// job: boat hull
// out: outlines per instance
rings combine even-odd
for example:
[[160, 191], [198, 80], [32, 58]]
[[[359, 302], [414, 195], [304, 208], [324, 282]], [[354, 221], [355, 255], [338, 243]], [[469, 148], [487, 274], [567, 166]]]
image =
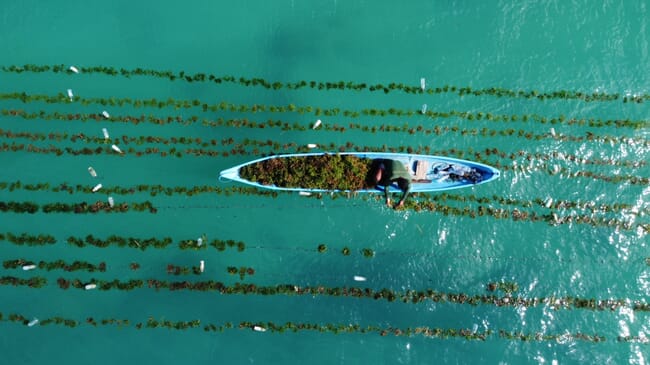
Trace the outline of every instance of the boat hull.
[[[369, 152], [360, 152], [320, 153], [308, 153], [277, 155], [269, 156], [238, 165], [220, 172], [220, 180], [226, 179], [261, 188], [282, 191], [327, 192], [339, 190], [318, 189], [294, 187], [280, 187], [273, 185], [265, 185], [241, 178], [240, 169], [245, 166], [273, 158], [281, 158], [324, 155], [328, 154], [351, 155], [359, 158], [376, 159], [391, 159], [400, 161], [408, 167], [413, 179], [411, 185], [411, 192], [432, 192], [449, 190], [484, 184], [498, 178], [500, 174], [499, 170], [487, 165], [471, 161], [440, 156], [399, 153]], [[452, 179], [447, 172], [452, 169], [477, 172], [481, 177], [480, 181], [474, 182], [462, 179]], [[383, 192], [382, 186], [372, 189], [356, 190], [356, 192]], [[390, 191], [399, 191], [396, 186], [390, 185]], [[423, 167], [425, 171], [420, 171]]]

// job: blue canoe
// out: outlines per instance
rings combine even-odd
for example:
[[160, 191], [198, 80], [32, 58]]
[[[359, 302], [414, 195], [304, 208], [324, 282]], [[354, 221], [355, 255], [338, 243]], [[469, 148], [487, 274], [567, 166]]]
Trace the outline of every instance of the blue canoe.
[[[245, 166], [269, 159], [293, 157], [314, 156], [330, 154], [349, 155], [367, 159], [389, 159], [401, 161], [408, 169], [412, 176], [411, 193], [443, 191], [484, 184], [498, 178], [500, 174], [499, 170], [485, 164], [459, 159], [437, 156], [400, 153], [368, 152], [347, 152], [337, 153], [319, 152], [317, 153], [308, 153], [277, 155], [269, 156], [238, 165], [220, 172], [220, 180], [226, 179], [262, 188], [282, 191], [327, 192], [336, 190], [317, 189], [294, 187], [280, 187], [273, 185], [266, 185], [244, 179], [240, 175], [240, 169]], [[356, 190], [360, 192], [382, 192], [382, 188], [374, 188], [365, 190]], [[397, 186], [391, 186], [389, 191], [398, 191]], [[470, 180], [459, 176], [462, 176], [471, 176]]]

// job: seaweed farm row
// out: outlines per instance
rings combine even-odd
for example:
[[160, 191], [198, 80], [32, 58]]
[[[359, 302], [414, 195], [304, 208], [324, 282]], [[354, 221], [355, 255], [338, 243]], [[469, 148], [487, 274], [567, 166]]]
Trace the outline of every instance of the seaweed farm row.
[[[417, 212], [437, 213], [447, 216], [456, 216], [474, 219], [481, 217], [490, 217], [496, 219], [507, 219], [515, 221], [542, 222], [552, 225], [567, 225], [582, 224], [595, 227], [607, 227], [619, 229], [636, 231], [640, 234], [647, 234], [650, 230], [650, 223], [638, 222], [613, 217], [597, 216], [590, 214], [578, 214], [574, 212], [564, 215], [553, 212], [541, 213], [529, 210], [497, 208], [479, 205], [476, 209], [469, 205], [460, 207], [444, 205], [431, 201], [418, 201], [411, 199], [405, 204], [403, 209], [411, 210]], [[84, 201], [78, 203], [58, 202], [39, 204], [32, 202], [0, 201], [0, 212], [7, 212], [23, 214], [34, 214], [40, 212], [47, 214], [65, 213], [84, 214], [138, 212], [156, 214], [159, 209], [184, 209], [199, 208], [204, 206], [181, 205], [165, 206], [154, 206], [151, 202], [133, 203], [121, 203], [114, 205], [109, 202], [97, 201], [91, 204]]]
[[[253, 244], [229, 239], [215, 239], [209, 240], [205, 234], [196, 239], [183, 239], [175, 240], [170, 237], [127, 237], [111, 235], [103, 239], [90, 235], [83, 237], [68, 236], [60, 241], [52, 234], [35, 234], [6, 232], [0, 234], [0, 241], [5, 241], [17, 246], [40, 247], [66, 242], [70, 247], [81, 248], [89, 247], [102, 248], [126, 248], [144, 251], [150, 248], [155, 249], [161, 249], [176, 248], [180, 250], [200, 252], [212, 248], [219, 252], [223, 252], [227, 250], [241, 253], [248, 249], [270, 249], [275, 250], [309, 252], [328, 255], [332, 254], [346, 256], [356, 255], [371, 259], [379, 255], [424, 256], [433, 259], [450, 259], [451, 257], [442, 254], [410, 251], [399, 249], [382, 249], [377, 251], [369, 247], [351, 247], [347, 245], [327, 243], [320, 243], [315, 246], [307, 247], [291, 245], [278, 246], [262, 245], [258, 243]], [[453, 258], [477, 261], [505, 261], [528, 262], [550, 260], [546, 258], [522, 255], [498, 256], [473, 254], [475, 255], [454, 255]], [[650, 266], [650, 256], [628, 260], [632, 263], [637, 262]], [[553, 257], [552, 260], [556, 263], [580, 261], [579, 259]], [[11, 266], [19, 265], [20, 261], [12, 261]], [[136, 270], [141, 265], [137, 263], [137, 267], [131, 269]], [[598, 262], [605, 263], [600, 258]], [[503, 284], [499, 283], [499, 288]]]
[[351, 119], [366, 117], [398, 117], [403, 118], [410, 117], [447, 118], [460, 118], [469, 121], [514, 122], [531, 122], [554, 125], [580, 125], [592, 127], [610, 127], [632, 129], [632, 130], [650, 127], [650, 120], [604, 120], [591, 118], [587, 119], [568, 119], [561, 115], [555, 118], [548, 118], [534, 114], [516, 115], [501, 115], [488, 112], [477, 112], [449, 111], [441, 112], [426, 110], [423, 106], [419, 109], [402, 109], [398, 108], [378, 109], [344, 110], [337, 108], [323, 108], [316, 106], [297, 106], [293, 104], [286, 105], [236, 104], [225, 101], [209, 104], [198, 99], [190, 100], [178, 100], [171, 98], [165, 100], [120, 98], [113, 97], [107, 98], [85, 98], [77, 96], [71, 97], [62, 93], [54, 95], [37, 94], [31, 95], [20, 93], [0, 93], [0, 101], [19, 101], [25, 104], [37, 102], [38, 103], [66, 105], [77, 104], [81, 106], [97, 105], [115, 107], [149, 108], [162, 109], [168, 108], [179, 109], [199, 109], [204, 112], [257, 113], [296, 113], [300, 115], [306, 114], [315, 116], [340, 117]]
[[[343, 335], [348, 334], [386, 336], [413, 337], [419, 336], [441, 340], [447, 340], [456, 339], [482, 341], [499, 339], [506, 341], [539, 342], [557, 342], [580, 341], [595, 343], [601, 343], [608, 341], [607, 337], [599, 334], [571, 333], [551, 334], [543, 332], [526, 333], [521, 331], [495, 330], [488, 329], [481, 331], [477, 329], [463, 328], [446, 328], [422, 326], [401, 328], [370, 325], [363, 326], [358, 324], [342, 323], [315, 323], [289, 322], [283, 323], [252, 321], [242, 321], [238, 323], [226, 322], [222, 324], [207, 323], [198, 319], [186, 321], [171, 321], [167, 319], [157, 319], [150, 317], [145, 321], [132, 321], [128, 319], [88, 317], [84, 320], [56, 317], [42, 319], [34, 318], [30, 319], [24, 315], [15, 313], [4, 315], [0, 314], [0, 321], [31, 327], [52, 326], [61, 326], [69, 328], [83, 327], [102, 327], [131, 328], [137, 330], [150, 330], [159, 328], [180, 331], [201, 329], [206, 332], [217, 332], [221, 333], [237, 330], [247, 330], [261, 333], [268, 332], [278, 335], [283, 333], [314, 332], [322, 334]], [[617, 336], [615, 341], [648, 344], [648, 338], [636, 336]]]
[[587, 92], [565, 90], [541, 92], [534, 90], [513, 90], [500, 87], [491, 87], [475, 89], [469, 86], [463, 87], [446, 85], [435, 87], [427, 87], [425, 78], [420, 78], [418, 85], [410, 85], [402, 83], [391, 82], [387, 84], [374, 84], [352, 81], [326, 81], [302, 80], [294, 82], [273, 82], [260, 78], [250, 78], [230, 76], [217, 76], [212, 74], [166, 71], [139, 68], [129, 69], [108, 66], [68, 67], [64, 65], [41, 65], [28, 64], [4, 66], [0, 67], [1, 71], [9, 73], [44, 73], [48, 72], [66, 74], [97, 74], [130, 78], [135, 76], [159, 78], [171, 81], [200, 82], [208, 82], [216, 84], [234, 84], [245, 87], [260, 87], [273, 90], [287, 89], [292, 90], [297, 90], [305, 88], [320, 90], [338, 90], [380, 92], [387, 94], [394, 91], [400, 91], [407, 94], [434, 94], [449, 93], [461, 96], [486, 96], [520, 98], [543, 100], [547, 99], [582, 100], [587, 102], [598, 101], [603, 102], [612, 101], [635, 102], [639, 103], [650, 99], [650, 94], [621, 95], [617, 93]]
[[[442, 193], [433, 195], [427, 195], [421, 194], [421, 199], [426, 199], [436, 202], [454, 201], [459, 202], [471, 202], [483, 204], [496, 204], [526, 208], [537, 207], [543, 207], [556, 210], [569, 209], [574, 209], [597, 213], [621, 212], [636, 211], [645, 215], [650, 214], [650, 207], [637, 207], [631, 204], [616, 202], [611, 204], [599, 203], [589, 200], [579, 200], [575, 201], [569, 200], [535, 197], [528, 200], [518, 199], [496, 195], [486, 196], [478, 196], [474, 194], [463, 194]], [[140, 184], [131, 186], [102, 186], [101, 191], [106, 194], [127, 195], [144, 194], [154, 197], [159, 195], [172, 196], [177, 195], [190, 197], [205, 194], [215, 194], [229, 196], [236, 194], [241, 195], [249, 195], [270, 196], [274, 197], [295, 195], [294, 193], [263, 190], [252, 187], [237, 186], [223, 187], [212, 185], [190, 186], [171, 186]], [[47, 192], [74, 194], [92, 194], [94, 187], [89, 185], [61, 183], [29, 183], [0, 181], [0, 191], [7, 190], [11, 192], [18, 190], [34, 192], [40, 191]], [[323, 199], [325, 197], [349, 197], [350, 193], [336, 192], [338, 193], [301, 195], [305, 198]]]
[[[406, 304], [415, 304], [424, 302], [445, 303], [472, 306], [484, 305], [500, 307], [530, 308], [541, 306], [547, 306], [557, 310], [563, 309], [570, 310], [581, 309], [595, 311], [616, 311], [621, 308], [626, 308], [636, 312], [650, 312], [650, 305], [641, 300], [631, 300], [626, 298], [610, 299], [586, 298], [567, 296], [533, 297], [513, 296], [510, 292], [503, 295], [441, 292], [433, 289], [397, 291], [385, 288], [378, 290], [367, 287], [353, 287], [349, 286], [331, 287], [321, 285], [315, 286], [307, 286], [294, 284], [264, 285], [257, 285], [253, 283], [236, 283], [231, 286], [215, 280], [201, 281], [171, 281], [155, 279], [105, 280], [92, 278], [83, 280], [59, 277], [56, 281], [58, 287], [64, 291], [72, 288], [86, 291], [93, 290], [108, 291], [112, 290], [129, 291], [144, 289], [154, 290], [215, 292], [221, 295], [304, 296], [346, 297], [360, 299], [384, 300], [390, 302], [399, 301]], [[0, 285], [9, 286], [23, 286], [36, 289], [48, 286], [48, 279], [41, 276], [22, 278], [11, 276], [2, 276], [0, 280]]]
[[[366, 133], [402, 133], [440, 136], [452, 133], [456, 133], [463, 137], [467, 136], [488, 138], [503, 137], [521, 138], [537, 141], [547, 139], [560, 142], [570, 142], [574, 143], [595, 142], [613, 145], [624, 144], [633, 146], [648, 147], [650, 143], [647, 139], [635, 137], [621, 137], [610, 135], [599, 135], [589, 132], [584, 135], [569, 135], [557, 132], [553, 129], [547, 133], [538, 134], [521, 129], [503, 129], [499, 130], [485, 128], [461, 128], [457, 126], [439, 126], [427, 127], [422, 124], [411, 126], [407, 122], [399, 125], [383, 124], [376, 126], [363, 125], [358, 123], [349, 123], [345, 126], [337, 124], [319, 124], [322, 128], [314, 126], [310, 128], [298, 122], [291, 123], [280, 120], [269, 120], [265, 122], [257, 122], [246, 119], [221, 119], [215, 120], [202, 119], [201, 125], [212, 127], [247, 128], [252, 129], [266, 129], [277, 128], [283, 131], [307, 131], [316, 128], [331, 132], [342, 133], [349, 131], [358, 131]], [[204, 147], [218, 144], [219, 140], [215, 139], [205, 140], [199, 137], [183, 136], [173, 137], [151, 136], [144, 136], [132, 137], [124, 135], [119, 138], [104, 138], [89, 136], [70, 135], [66, 133], [52, 133], [16, 132], [5, 130], [2, 135], [6, 138], [24, 138], [36, 141], [51, 140], [61, 141], [69, 139], [80, 140], [88, 143], [99, 142], [132, 143], [137, 144], [152, 143], [173, 144], [197, 144]], [[147, 121], [154, 124], [161, 125], [176, 123], [186, 126], [194, 123], [192, 118], [186, 119], [175, 117], [160, 118], [152, 115], [144, 116], [111, 116], [110, 119], [101, 118], [96, 114], [64, 114], [56, 112], [52, 113], [30, 113], [20, 110], [12, 110], [0, 109], [0, 115], [18, 117], [26, 120], [59, 121], [77, 121], [84, 122], [92, 120], [97, 121], [108, 120], [112, 122], [139, 124]]]
[[[65, 133], [40, 133], [5, 130], [0, 128], [0, 137], [8, 139], [24, 139], [33, 142], [41, 142], [48, 141], [92, 144], [98, 146], [109, 144], [122, 145], [126, 146], [132, 144], [140, 146], [160, 144], [166, 146], [175, 145], [207, 147], [222, 146], [232, 148], [239, 151], [244, 147], [270, 147], [276, 149], [309, 149], [309, 146], [302, 146], [295, 143], [283, 143], [279, 141], [265, 140], [256, 140], [247, 138], [238, 143], [233, 138], [204, 140], [199, 137], [182, 136], [176, 137], [146, 136], [131, 136], [123, 135], [117, 138], [105, 138], [86, 135], [82, 133], [73, 134]], [[519, 159], [530, 161], [535, 160], [558, 160], [587, 165], [603, 165], [631, 167], [646, 166], [647, 161], [632, 161], [609, 158], [602, 159], [596, 158], [584, 158], [574, 154], [555, 151], [551, 153], [537, 153], [533, 154], [522, 151], [514, 152], [507, 152], [494, 148], [486, 148], [481, 151], [459, 151], [455, 150], [441, 151], [435, 151], [435, 153], [447, 155], [453, 154], [459, 157], [474, 153], [475, 158], [482, 159], [486, 156], [497, 156], [514, 160]], [[350, 149], [358, 151], [372, 150], [370, 146], [356, 146], [351, 142], [346, 142], [343, 146], [332, 143], [325, 147], [331, 150], [344, 151]], [[635, 141], [631, 139], [625, 139], [631, 144], [646, 144], [650, 145], [650, 141]], [[383, 149], [395, 148], [400, 150], [409, 149], [405, 146], [392, 147], [382, 146]], [[184, 151], [182, 146], [173, 152], [161, 156], [174, 155], [176, 151]], [[134, 148], [130, 153], [138, 153]], [[157, 147], [148, 147], [152, 150]]]

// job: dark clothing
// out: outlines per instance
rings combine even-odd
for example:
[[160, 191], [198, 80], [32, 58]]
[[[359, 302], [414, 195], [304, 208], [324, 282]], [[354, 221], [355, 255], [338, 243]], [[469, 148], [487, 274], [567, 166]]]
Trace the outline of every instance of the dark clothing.
[[400, 201], [404, 201], [410, 192], [411, 182], [411, 176], [403, 163], [397, 160], [381, 159], [378, 164], [378, 168], [383, 170], [382, 172], [382, 176], [378, 184], [379, 185], [384, 187], [385, 196], [388, 200], [389, 186], [395, 183], [404, 192], [400, 200]]

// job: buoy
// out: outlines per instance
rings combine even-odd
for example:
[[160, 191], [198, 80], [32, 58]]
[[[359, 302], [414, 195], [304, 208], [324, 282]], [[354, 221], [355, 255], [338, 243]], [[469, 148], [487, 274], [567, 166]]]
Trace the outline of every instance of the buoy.
[[105, 111], [102, 111], [102, 115], [107, 119], [110, 119], [110, 115], [107, 111], [103, 110]]
[[265, 332], [266, 330], [267, 329], [260, 326], [254, 326], [253, 329], [255, 331], [261, 332]]
[[203, 244], [203, 240], [200, 236], [197, 240], [197, 246], [201, 246]]
[[313, 129], [315, 129], [319, 127], [322, 123], [322, 122], [319, 118], [314, 124], [312, 128]]
[[109, 206], [112, 208], [113, 206], [114, 208], [114, 200], [112, 196], [109, 196], [108, 199]]
[[97, 174], [93, 167], [88, 167], [88, 171], [91, 176], [93, 177], [97, 177]]
[[32, 270], [36, 268], [36, 265], [32, 264], [28, 265], [21, 266], [23, 267], [21, 268], [25, 271]]
[[553, 202], [553, 199], [552, 198], [548, 198], [545, 205], [546, 208], [550, 208]]
[[560, 171], [560, 166], [556, 164], [553, 167], [553, 174], [558, 174]]
[[301, 191], [300, 190], [299, 195], [304, 196], [310, 196], [311, 194], [311, 192], [305, 191]]
[[107, 128], [102, 128], [102, 132], [105, 139], [110, 139], [109, 132], [108, 134]]
[[319, 145], [315, 144], [308, 144], [307, 147], [311, 149], [315, 148]]
[[92, 192], [96, 192], [100, 190], [102, 188], [102, 184], [101, 183], [97, 184], [97, 185], [93, 187]]
[[79, 71], [75, 66], [71, 66], [70, 65], [69, 70], [77, 74], [79, 73]]
[[426, 103], [424, 104], [423, 104], [421, 108], [421, 112], [423, 115], [427, 113], [426, 112], [428, 107]]
[[113, 144], [111, 147], [114, 151], [121, 154], [123, 153], [119, 147], [117, 145]]
[[365, 277], [361, 276], [356, 276], [355, 274], [354, 279], [356, 281], [360, 281], [362, 282], [368, 280]]
[[426, 87], [426, 82], [425, 78], [420, 78], [420, 86], [422, 91], [425, 91]]
[[97, 287], [96, 284], [88, 284], [84, 286], [85, 290], [91, 290], [96, 288]]
[[72, 90], [73, 89], [67, 89], [67, 93], [69, 98], [70, 98], [70, 101], [72, 101], [74, 97]]
[[28, 324], [27, 323], [28, 327], [32, 327], [39, 323], [39, 320], [36, 318], [32, 319]]
[[554, 128], [552, 127], [550, 130], [550, 134], [554, 137], [556, 137], [556, 132]]
[[200, 260], [200, 264], [199, 269], [200, 267], [200, 272], [203, 273], [204, 271], [204, 269], [205, 265], [204, 260]]

